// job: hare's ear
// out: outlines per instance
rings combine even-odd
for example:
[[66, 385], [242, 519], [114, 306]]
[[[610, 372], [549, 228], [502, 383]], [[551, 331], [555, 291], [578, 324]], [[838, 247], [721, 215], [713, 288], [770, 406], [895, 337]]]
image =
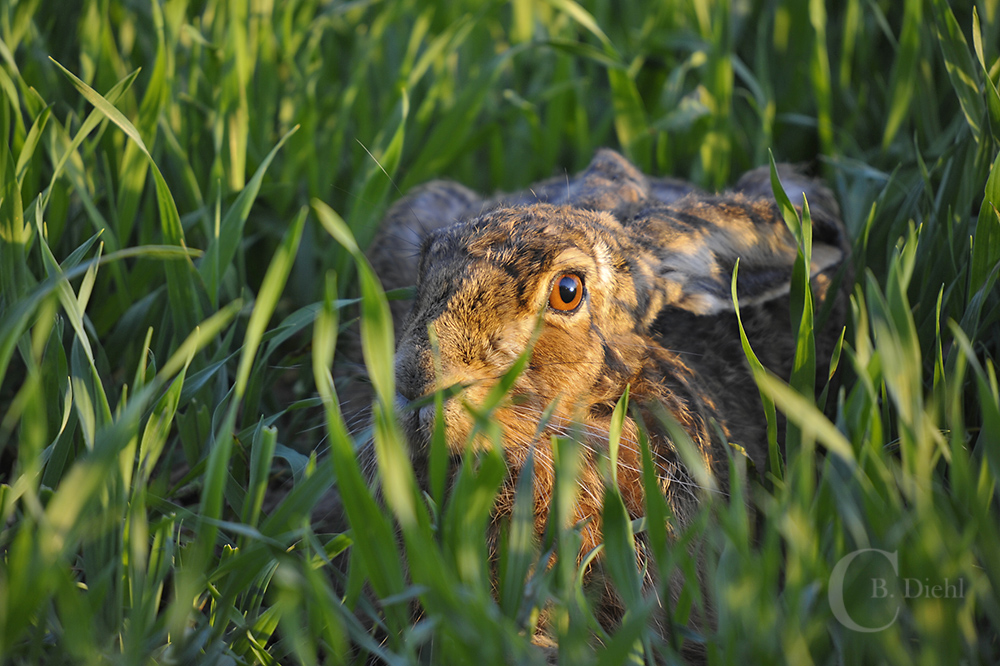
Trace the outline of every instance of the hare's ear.
[[[797, 245], [774, 202], [761, 199], [750, 200], [741, 193], [716, 197], [687, 197], [670, 206], [657, 206], [646, 209], [630, 224], [658, 246], [654, 251], [658, 259], [657, 271], [666, 304], [700, 315], [713, 315], [734, 310], [731, 298], [731, 274], [738, 258], [740, 263], [737, 284], [737, 293], [741, 306], [757, 305], [780, 297], [789, 293], [792, 272], [797, 253]], [[821, 210], [812, 213], [814, 232], [811, 273], [825, 282], [843, 261], [846, 253], [839, 222]]]
[[[649, 183], [645, 175], [634, 165], [619, 153], [609, 149], [601, 149], [596, 154], [586, 169], [569, 179], [553, 179], [544, 183], [544, 201], [559, 205], [570, 205], [578, 208], [610, 211], [624, 204], [633, 204], [649, 197]], [[533, 189], [533, 194], [541, 191]]]
[[[453, 224], [469, 215], [479, 213], [482, 201], [478, 194], [460, 184], [449, 181], [432, 181], [416, 188], [392, 205], [381, 223], [380, 228], [367, 253], [372, 264], [377, 267], [384, 290], [413, 286], [417, 280], [420, 250], [425, 238], [438, 229]], [[394, 316], [399, 320], [408, 307], [406, 302], [395, 300], [390, 303]]]
[[[840, 220], [840, 209], [831, 190], [820, 181], [808, 177], [793, 165], [783, 163], [775, 165], [782, 187], [792, 204], [800, 206], [805, 195], [813, 218], [814, 236], [824, 242], [842, 247], [847, 248], [846, 239]], [[744, 194], [747, 198], [773, 200], [773, 195], [769, 166], [764, 166], [752, 170], [743, 175], [736, 184], [732, 191]]]
[[381, 222], [379, 236], [376, 240], [389, 240], [406, 245], [412, 245], [415, 252], [419, 250], [424, 238], [437, 229], [453, 224], [469, 214], [479, 213], [478, 204], [482, 201], [480, 196], [465, 186], [451, 181], [438, 180], [426, 183], [414, 189], [392, 205]]
[[636, 203], [661, 193], [672, 200], [695, 189], [689, 185], [681, 194], [681, 181], [666, 180], [656, 182], [657, 192], [652, 191], [652, 183], [638, 168], [622, 155], [610, 149], [600, 149], [592, 159], [587, 169], [572, 176], [558, 176], [534, 184], [525, 190], [499, 195], [487, 202], [487, 208], [495, 206], [512, 206], [542, 203], [571, 206], [589, 210], [612, 211], [622, 206]]

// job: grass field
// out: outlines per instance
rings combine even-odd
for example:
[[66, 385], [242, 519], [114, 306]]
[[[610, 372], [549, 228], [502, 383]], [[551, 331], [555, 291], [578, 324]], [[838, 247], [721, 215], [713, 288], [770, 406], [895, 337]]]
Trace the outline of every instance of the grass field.
[[[548, 607], [562, 664], [675, 663], [685, 641], [704, 644], [711, 663], [997, 663], [1000, 659], [1000, 399], [995, 362], [1000, 349], [1000, 168], [1000, 2], [927, 0], [593, 2], [518, 0], [513, 2], [129, 0], [0, 0], [0, 629], [0, 660], [10, 663], [363, 663], [370, 653], [389, 663], [544, 663], [530, 639], [541, 609]], [[719, 189], [769, 158], [805, 164], [834, 188], [854, 244], [853, 316], [840, 354], [841, 389], [820, 397], [765, 377], [760, 388], [792, 421], [786, 462], [748, 484], [757, 516], [738, 503], [707, 495], [699, 517], [672, 548], [663, 539], [663, 503], [650, 502], [648, 522], [633, 525], [607, 517], [605, 556], [631, 610], [610, 636], [596, 623], [582, 591], [572, 528], [555, 519], [543, 544], [532, 539], [529, 516], [515, 511], [493, 591], [483, 536], [503, 467], [497, 455], [468, 460], [451, 499], [421, 495], [385, 413], [376, 423], [382, 474], [399, 488], [382, 507], [364, 486], [333, 392], [335, 341], [362, 293], [367, 354], [388, 360], [392, 346], [382, 293], [355, 261], [390, 200], [417, 183], [443, 175], [487, 193], [581, 169], [602, 145], [620, 149], [644, 170]], [[690, 583], [677, 605], [661, 610], [672, 622], [667, 637], [650, 630], [654, 599], [639, 592], [631, 545], [633, 529], [649, 529], [660, 581], [680, 574]], [[313, 531], [309, 511], [335, 482], [354, 529], [339, 535]], [[566, 507], [572, 490], [573, 448], [562, 442], [556, 505]], [[719, 612], [715, 629], [686, 628], [691, 611], [709, 605]], [[699, 587], [690, 543], [699, 542], [712, 577]], [[380, 395], [391, 395], [391, 368], [384, 362], [370, 369]], [[263, 500], [271, 477], [288, 492], [276, 507]], [[816, 363], [803, 342], [802, 366]]]

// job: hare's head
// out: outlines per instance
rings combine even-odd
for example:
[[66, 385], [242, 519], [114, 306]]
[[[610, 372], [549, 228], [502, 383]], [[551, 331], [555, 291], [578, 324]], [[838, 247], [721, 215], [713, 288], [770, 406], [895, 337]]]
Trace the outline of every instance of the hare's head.
[[[525, 446], [532, 441], [540, 413], [555, 401], [557, 417], [586, 421], [591, 414], [607, 415], [623, 390], [640, 372], [647, 345], [643, 337], [660, 295], [652, 287], [655, 279], [626, 230], [611, 214], [572, 207], [540, 204], [498, 208], [470, 221], [439, 230], [425, 241], [420, 261], [415, 302], [399, 341], [396, 360], [397, 388], [404, 399], [412, 402], [438, 389], [460, 386], [464, 389], [449, 399], [445, 411], [448, 440], [457, 453], [465, 443], [472, 421], [462, 403], [479, 404], [537, 336], [527, 368], [516, 379], [509, 403], [498, 412], [509, 438], [523, 437]], [[404, 422], [414, 444], [427, 442], [433, 422], [433, 404], [404, 414]]]

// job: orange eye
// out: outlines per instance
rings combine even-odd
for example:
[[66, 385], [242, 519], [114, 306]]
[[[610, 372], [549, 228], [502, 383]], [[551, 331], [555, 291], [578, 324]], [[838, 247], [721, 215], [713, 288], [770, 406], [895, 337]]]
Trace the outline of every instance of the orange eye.
[[564, 274], [555, 281], [550, 297], [549, 302], [550, 306], [556, 310], [564, 312], [568, 312], [577, 308], [581, 302], [583, 295], [583, 284], [581, 278], [574, 274]]

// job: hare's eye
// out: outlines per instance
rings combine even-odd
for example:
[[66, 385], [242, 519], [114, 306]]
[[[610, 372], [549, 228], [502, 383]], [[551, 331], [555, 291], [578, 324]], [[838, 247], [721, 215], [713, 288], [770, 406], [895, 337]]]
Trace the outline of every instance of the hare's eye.
[[576, 309], [581, 302], [583, 295], [583, 284], [581, 279], [578, 275], [572, 274], [563, 274], [554, 282], [549, 301], [550, 306], [556, 310], [564, 312], [568, 312]]

